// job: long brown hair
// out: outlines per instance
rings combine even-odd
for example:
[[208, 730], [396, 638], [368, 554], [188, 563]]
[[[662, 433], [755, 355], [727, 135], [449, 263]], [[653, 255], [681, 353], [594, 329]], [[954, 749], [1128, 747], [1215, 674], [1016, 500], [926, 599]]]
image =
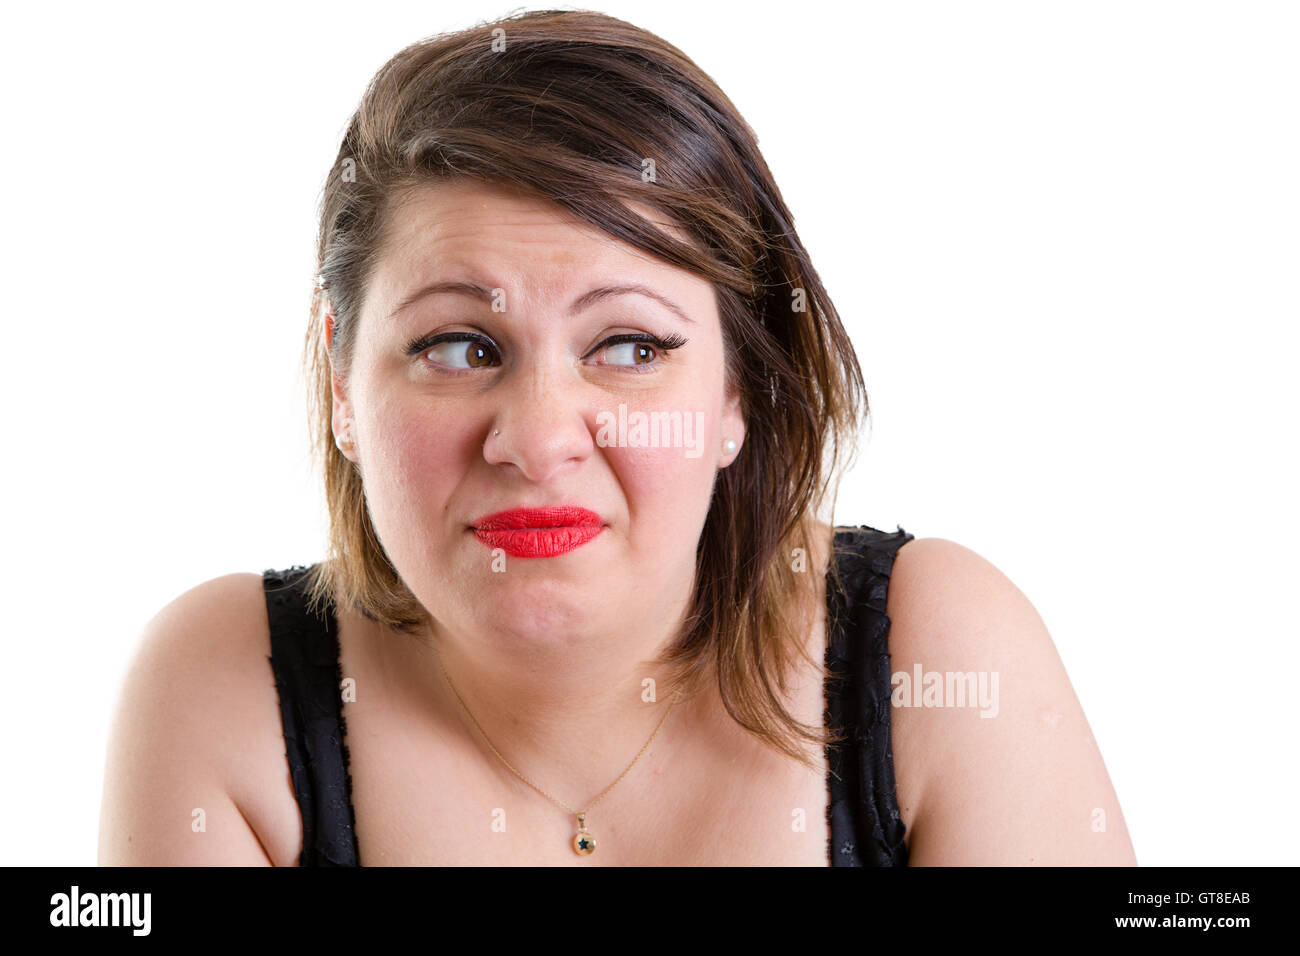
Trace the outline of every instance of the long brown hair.
[[[351, 120], [322, 193], [317, 280], [306, 346], [314, 450], [322, 459], [330, 521], [330, 555], [314, 567], [310, 592], [313, 603], [343, 602], [400, 632], [416, 633], [428, 614], [395, 571], [370, 522], [360, 472], [333, 442], [330, 361], [346, 381], [367, 282], [377, 261], [391, 205], [408, 187], [466, 177], [532, 191], [627, 244], [712, 282], [717, 293], [729, 384], [740, 390], [746, 434], [738, 459], [720, 472], [698, 547], [694, 601], [682, 631], [661, 660], [688, 696], [714, 674], [725, 709], [741, 726], [782, 753], [813, 766], [805, 746], [840, 739], [792, 717], [781, 701], [798, 660], [823, 668], [804, 648], [816, 603], [818, 569], [810, 561], [817, 520], [846, 450], [849, 458], [869, 407], [853, 347], [803, 245], [749, 127], [716, 84], [683, 53], [657, 36], [595, 11], [534, 11], [418, 42], [399, 52], [377, 72]], [[641, 203], [683, 230], [683, 242], [636, 214], [629, 203]], [[334, 323], [328, 351], [324, 327], [327, 312]]]

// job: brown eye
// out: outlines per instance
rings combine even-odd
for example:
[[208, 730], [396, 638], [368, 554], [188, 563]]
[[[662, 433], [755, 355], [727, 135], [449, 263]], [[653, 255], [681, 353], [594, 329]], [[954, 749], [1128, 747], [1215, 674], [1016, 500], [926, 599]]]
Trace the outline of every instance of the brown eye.
[[649, 364], [655, 362], [656, 353], [652, 345], [644, 342], [640, 343], [623, 343], [612, 347], [607, 351], [607, 355], [616, 355], [625, 361], [611, 361], [607, 364], [619, 365], [624, 364], [630, 365]]
[[663, 337], [641, 333], [624, 333], [607, 338], [589, 354], [601, 353], [606, 356], [614, 356], [613, 360], [608, 358], [596, 364], [627, 368], [639, 368], [658, 365], [667, 360], [668, 353], [686, 344], [687, 340], [679, 335], [673, 334]]
[[445, 340], [426, 350], [425, 354], [433, 363], [455, 369], [471, 369], [489, 367], [495, 364], [495, 349], [478, 339], [462, 339]]

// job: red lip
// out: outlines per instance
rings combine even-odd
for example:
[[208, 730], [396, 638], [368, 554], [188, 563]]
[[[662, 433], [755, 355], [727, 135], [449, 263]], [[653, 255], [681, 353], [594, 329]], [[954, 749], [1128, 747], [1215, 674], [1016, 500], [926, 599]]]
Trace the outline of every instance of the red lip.
[[566, 553], [583, 545], [598, 535], [605, 526], [599, 515], [587, 509], [574, 506], [511, 509], [484, 516], [474, 521], [473, 530], [477, 538], [489, 548], [501, 548], [511, 557], [550, 557]]

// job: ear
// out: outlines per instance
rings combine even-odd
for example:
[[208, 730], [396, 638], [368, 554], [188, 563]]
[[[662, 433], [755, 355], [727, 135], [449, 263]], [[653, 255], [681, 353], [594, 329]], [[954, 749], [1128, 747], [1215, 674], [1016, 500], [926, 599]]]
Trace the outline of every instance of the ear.
[[331, 349], [335, 320], [332, 311], [327, 311], [325, 319], [325, 336], [327, 352], [330, 356], [330, 367], [332, 402], [332, 428], [337, 446], [342, 454], [351, 461], [357, 461], [355, 428], [353, 410], [348, 396], [346, 383], [334, 367]]
[[[739, 456], [745, 437], [745, 423], [741, 407], [741, 395], [739, 389], [729, 389], [726, 398], [720, 422], [720, 432], [718, 450], [719, 457], [718, 462], [719, 469], [727, 467]], [[728, 452], [723, 449], [723, 444], [729, 438], [736, 442], [735, 451]]]

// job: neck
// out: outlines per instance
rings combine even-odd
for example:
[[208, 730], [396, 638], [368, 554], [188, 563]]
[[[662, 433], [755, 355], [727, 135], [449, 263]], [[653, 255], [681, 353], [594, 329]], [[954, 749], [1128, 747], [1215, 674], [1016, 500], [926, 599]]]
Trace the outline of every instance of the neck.
[[676, 702], [666, 666], [653, 661], [677, 633], [675, 627], [622, 632], [615, 638], [587, 634], [569, 640], [523, 646], [517, 642], [456, 635], [434, 626], [420, 652], [427, 657], [428, 686], [444, 712], [464, 734], [464, 739], [505, 775], [518, 781], [500, 758], [560, 802], [580, 811], [622, 774], [654, 734], [653, 742], [638, 759], [629, 776], [641, 771], [652, 775], [678, 744], [716, 716], [708, 693]]

